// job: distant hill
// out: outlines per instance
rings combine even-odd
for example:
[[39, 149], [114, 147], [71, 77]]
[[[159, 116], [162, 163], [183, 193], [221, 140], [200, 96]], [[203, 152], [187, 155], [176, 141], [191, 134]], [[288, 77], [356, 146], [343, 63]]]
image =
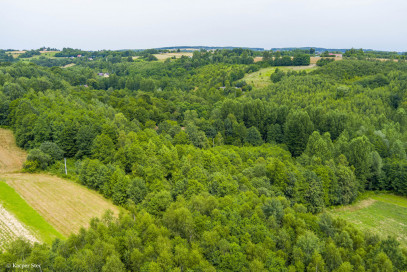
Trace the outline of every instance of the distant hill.
[[[276, 51], [285, 51], [304, 50], [309, 50], [310, 48], [314, 48], [316, 52], [326, 52], [324, 51], [333, 52], [340, 52], [345, 53], [350, 48], [346, 49], [334, 48], [329, 48], [311, 47], [286, 47], [282, 48], [272, 48], [269, 50]], [[388, 51], [369, 49], [363, 49], [364, 52], [394, 52], [396, 51]], [[400, 54], [404, 52], [396, 52], [399, 53]]]
[[[303, 50], [309, 50], [310, 48], [314, 48], [316, 52], [326, 52], [324, 51], [333, 52], [340, 52], [345, 53], [347, 49], [337, 49], [333, 48], [327, 49], [329, 48], [311, 47], [286, 47], [282, 48], [271, 48], [272, 51], [286, 51]], [[363, 50], [366, 51], [373, 51], [370, 49], [366, 49], [368, 50]]]
[[164, 47], [156, 48], [154, 49], [161, 50], [178, 50], [176, 49], [185, 50], [191, 49], [195, 50], [204, 49], [208, 50], [225, 49], [230, 49], [230, 50], [238, 48], [248, 49], [256, 51], [264, 51], [264, 48], [259, 48], [241, 47], [234, 47], [230, 46], [228, 47], [204, 46], [174, 46], [170, 47]]

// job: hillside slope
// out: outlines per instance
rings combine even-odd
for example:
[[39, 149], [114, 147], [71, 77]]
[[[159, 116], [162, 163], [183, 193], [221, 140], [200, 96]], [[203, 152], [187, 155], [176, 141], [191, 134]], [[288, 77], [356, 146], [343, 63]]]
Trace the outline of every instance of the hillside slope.
[[3, 180], [10, 186], [35, 210], [60, 233], [67, 236], [73, 233], [77, 233], [81, 227], [87, 227], [91, 218], [103, 215], [106, 210], [111, 210], [118, 215], [119, 209], [110, 202], [97, 193], [86, 188], [74, 182], [70, 181], [46, 174], [32, 174], [16, 172], [22, 169], [26, 153], [15, 145], [15, 140], [11, 131], [0, 128], [0, 179]]

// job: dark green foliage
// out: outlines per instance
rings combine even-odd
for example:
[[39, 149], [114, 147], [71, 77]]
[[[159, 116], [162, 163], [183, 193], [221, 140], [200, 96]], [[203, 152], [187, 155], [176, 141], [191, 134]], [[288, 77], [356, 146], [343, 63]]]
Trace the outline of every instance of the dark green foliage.
[[27, 171], [31, 172], [38, 168], [43, 170], [46, 169], [49, 164], [52, 160], [52, 157], [48, 154], [44, 153], [42, 150], [38, 149], [32, 149], [29, 153], [27, 157], [27, 162], [26, 162], [24, 167]]
[[52, 161], [60, 160], [63, 159], [64, 151], [61, 149], [60, 149], [58, 145], [52, 142], [45, 142], [40, 145], [40, 149], [43, 153], [47, 154], [51, 157]]
[[258, 146], [262, 144], [263, 142], [262, 138], [260, 133], [256, 127], [252, 127], [248, 129], [246, 133], [246, 137], [245, 141], [250, 144], [254, 146]]
[[310, 55], [306, 54], [300, 54], [293, 57], [293, 65], [296, 66], [306, 66], [310, 65]]
[[144, 180], [140, 178], [134, 178], [134, 179], [130, 181], [127, 191], [127, 194], [129, 198], [130, 199], [136, 204], [141, 203], [144, 199], [148, 191], [148, 189], [146, 185]]
[[316, 62], [317, 67], [318, 66], [324, 66], [334, 61], [334, 58], [322, 58], [320, 59]]
[[311, 134], [313, 130], [313, 126], [312, 122], [309, 117], [308, 113], [303, 111], [296, 111], [288, 115], [284, 131], [285, 133], [285, 141], [289, 149], [293, 156], [299, 156], [305, 149], [308, 139]]
[[285, 75], [285, 73], [284, 72], [277, 68], [276, 69], [271, 75], [270, 78], [273, 83], [277, 83], [277, 82], [281, 81], [281, 80]]

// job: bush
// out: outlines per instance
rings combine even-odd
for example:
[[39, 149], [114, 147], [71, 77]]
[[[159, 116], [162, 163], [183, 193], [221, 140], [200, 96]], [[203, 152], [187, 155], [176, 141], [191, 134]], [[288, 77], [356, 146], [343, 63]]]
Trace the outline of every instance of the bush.
[[52, 160], [50, 156], [39, 149], [34, 149], [29, 152], [29, 153], [27, 157], [27, 161], [24, 166], [24, 169], [26, 169], [26, 171], [30, 171], [32, 172], [39, 168], [43, 170], [45, 170], [51, 161]]
[[63, 159], [64, 152], [56, 143], [50, 142], [45, 142], [41, 144], [40, 149], [43, 153], [48, 154], [51, 158], [52, 162]]

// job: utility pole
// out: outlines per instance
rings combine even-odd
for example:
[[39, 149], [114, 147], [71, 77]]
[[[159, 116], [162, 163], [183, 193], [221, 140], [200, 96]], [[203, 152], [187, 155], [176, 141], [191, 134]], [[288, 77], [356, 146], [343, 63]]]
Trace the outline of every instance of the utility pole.
[[64, 158], [65, 170], [65, 175], [67, 175], [67, 171], [66, 158]]

